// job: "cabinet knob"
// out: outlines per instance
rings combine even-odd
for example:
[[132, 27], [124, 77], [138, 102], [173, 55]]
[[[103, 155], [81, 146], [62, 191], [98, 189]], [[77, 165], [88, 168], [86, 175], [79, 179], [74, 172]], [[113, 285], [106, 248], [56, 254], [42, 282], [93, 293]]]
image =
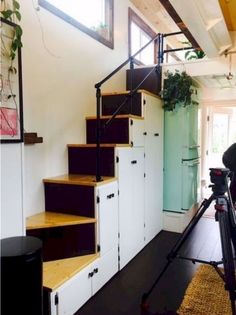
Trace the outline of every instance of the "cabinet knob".
[[132, 162], [131, 160], [131, 164], [137, 164], [137, 160], [133, 160]]
[[94, 273], [95, 272], [91, 272], [88, 274], [88, 278], [89, 278], [93, 277]]
[[98, 273], [98, 268], [96, 268], [92, 271], [95, 273]]
[[143, 132], [143, 135], [146, 136], [147, 134], [147, 132]]
[[159, 136], [159, 133], [154, 133], [154, 136]]

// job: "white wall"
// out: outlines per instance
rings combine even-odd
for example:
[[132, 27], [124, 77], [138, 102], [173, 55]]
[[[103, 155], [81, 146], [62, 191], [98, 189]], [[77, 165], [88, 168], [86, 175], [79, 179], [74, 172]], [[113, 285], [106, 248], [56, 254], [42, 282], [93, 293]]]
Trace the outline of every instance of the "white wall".
[[1, 190], [0, 195], [1, 217], [1, 231], [0, 235], [2, 239], [3, 238], [15, 236], [24, 234], [23, 195], [23, 170], [22, 166], [23, 152], [23, 144], [17, 143], [9, 143], [5, 144], [1, 144], [0, 150], [1, 164], [0, 168], [1, 170]]
[[[128, 12], [129, 0], [114, 0], [114, 51], [108, 48], [69, 24], [42, 8], [37, 12], [30, 0], [21, 0], [23, 39], [23, 76], [24, 98], [24, 124], [26, 132], [36, 132], [43, 137], [43, 144], [25, 145], [24, 159], [25, 183], [24, 208], [27, 216], [40, 212], [44, 210], [44, 200], [42, 178], [49, 177], [67, 173], [67, 143], [85, 143], [85, 116], [95, 114], [95, 91], [94, 84], [102, 79], [128, 57]], [[103, 91], [120, 90], [125, 90], [125, 70], [104, 87]]]

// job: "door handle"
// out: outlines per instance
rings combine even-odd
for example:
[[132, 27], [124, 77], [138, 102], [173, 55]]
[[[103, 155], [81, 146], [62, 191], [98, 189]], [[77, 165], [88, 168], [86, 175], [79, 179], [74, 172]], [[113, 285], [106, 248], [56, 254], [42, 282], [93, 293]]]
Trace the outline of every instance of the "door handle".
[[113, 193], [108, 195], [107, 194], [107, 199], [110, 199], [114, 197], [116, 195]]

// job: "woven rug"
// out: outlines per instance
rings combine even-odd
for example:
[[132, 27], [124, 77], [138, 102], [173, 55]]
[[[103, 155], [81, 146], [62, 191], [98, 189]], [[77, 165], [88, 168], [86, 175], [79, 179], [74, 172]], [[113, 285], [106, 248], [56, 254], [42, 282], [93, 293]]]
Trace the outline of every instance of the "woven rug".
[[198, 269], [194, 277], [186, 290], [184, 298], [182, 303], [177, 313], [180, 315], [232, 315], [228, 291], [224, 290], [224, 283], [213, 267], [208, 265], [201, 265]]

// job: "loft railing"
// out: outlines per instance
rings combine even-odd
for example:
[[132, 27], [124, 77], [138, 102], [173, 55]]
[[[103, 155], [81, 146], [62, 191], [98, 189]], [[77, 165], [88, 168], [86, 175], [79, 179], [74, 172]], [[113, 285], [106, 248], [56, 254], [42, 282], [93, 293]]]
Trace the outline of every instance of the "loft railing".
[[[114, 70], [102, 80], [95, 84], [96, 92], [96, 182], [102, 181], [101, 172], [100, 162], [101, 142], [101, 135], [104, 130], [109, 126], [125, 105], [130, 98], [132, 107], [132, 97], [151, 74], [155, 71], [161, 75], [161, 65], [163, 61], [164, 54], [169, 52], [174, 51], [189, 49], [193, 49], [194, 47], [181, 48], [164, 50], [164, 38], [168, 36], [178, 35], [184, 33], [180, 31], [180, 32], [171, 33], [167, 34], [161, 34], [159, 33], [146, 44]], [[125, 66], [129, 63], [130, 65], [130, 91], [126, 94], [125, 99], [118, 107], [114, 112], [110, 119], [107, 120], [101, 129], [101, 86], [111, 78]], [[133, 87], [134, 63], [135, 57], [154, 41], [157, 41], [158, 48], [157, 59], [157, 64], [151, 69], [140, 83], [134, 88]]]

